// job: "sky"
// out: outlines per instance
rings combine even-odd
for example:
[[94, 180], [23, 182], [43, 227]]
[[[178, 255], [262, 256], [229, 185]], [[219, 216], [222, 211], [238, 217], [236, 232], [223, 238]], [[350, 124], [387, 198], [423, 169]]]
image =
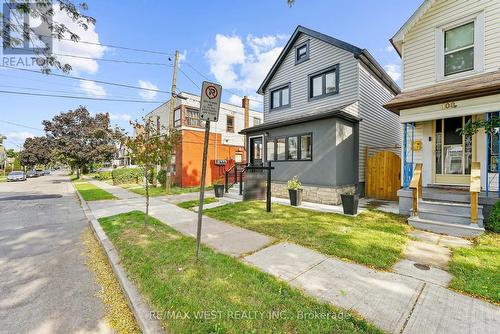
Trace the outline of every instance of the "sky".
[[[178, 90], [199, 94], [201, 82], [207, 78], [223, 85], [223, 101], [235, 104], [241, 104], [241, 96], [249, 95], [252, 109], [262, 110], [261, 97], [255, 92], [296, 27], [302, 25], [368, 50], [395, 80], [401, 86], [400, 59], [388, 41], [420, 4], [422, 0], [299, 0], [289, 9], [286, 0], [169, 1], [87, 0], [89, 9], [86, 13], [96, 19], [96, 24], [85, 31], [77, 27], [63, 14], [57, 12], [54, 20], [65, 23], [79, 35], [82, 41], [160, 52], [139, 52], [98, 45], [61, 41], [54, 44], [54, 51], [59, 54], [84, 56], [91, 59], [58, 56], [59, 60], [72, 66], [71, 76], [165, 91], [170, 91], [173, 69], [171, 65], [175, 51], [179, 49], [181, 62], [177, 85]], [[34, 96], [12, 95], [0, 93], [0, 134], [7, 136], [5, 146], [17, 150], [27, 137], [43, 135], [41, 121], [84, 104], [91, 113], [109, 112], [112, 123], [129, 130], [129, 121], [139, 118], [169, 99], [169, 94], [107, 85], [90, 81], [76, 80], [0, 67], [0, 91], [13, 91], [55, 95], [83, 96], [97, 98], [139, 100], [139, 103], [84, 100]], [[105, 59], [146, 63], [138, 64], [105, 61]], [[37, 67], [17, 65], [23, 69], [37, 70]], [[5, 62], [5, 56], [0, 49], [1, 65]]]

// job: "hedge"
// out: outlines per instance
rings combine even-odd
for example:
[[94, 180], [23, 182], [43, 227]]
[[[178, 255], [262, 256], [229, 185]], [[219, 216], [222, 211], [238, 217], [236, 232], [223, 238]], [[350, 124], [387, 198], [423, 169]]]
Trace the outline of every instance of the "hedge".
[[103, 172], [98, 172], [95, 176], [95, 178], [102, 181], [107, 180], [113, 179], [112, 178], [112, 172], [110, 171], [101, 171]]
[[136, 183], [140, 183], [142, 180], [144, 173], [143, 175], [143, 170], [140, 168], [120, 168], [112, 171], [112, 177], [114, 186], [115, 185], [119, 184]]
[[500, 201], [497, 201], [494, 205], [490, 212], [488, 219], [485, 223], [485, 228], [488, 230], [495, 232], [500, 233]]

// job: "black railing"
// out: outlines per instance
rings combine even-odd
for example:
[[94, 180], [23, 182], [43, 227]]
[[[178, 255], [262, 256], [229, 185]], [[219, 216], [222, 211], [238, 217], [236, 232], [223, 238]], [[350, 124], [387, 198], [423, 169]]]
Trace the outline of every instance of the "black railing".
[[235, 164], [227, 170], [226, 169], [225, 176], [225, 192], [227, 193], [232, 186], [238, 181], [238, 173], [237, 164]]

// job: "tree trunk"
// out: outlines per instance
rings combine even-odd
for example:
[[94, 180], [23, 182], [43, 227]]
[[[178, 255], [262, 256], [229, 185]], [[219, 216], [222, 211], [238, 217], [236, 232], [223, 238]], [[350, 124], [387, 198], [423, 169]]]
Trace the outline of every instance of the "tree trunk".
[[146, 212], [144, 222], [144, 227], [146, 227], [147, 223], [147, 219], [149, 215], [149, 193], [148, 174], [148, 169], [146, 166], [144, 171], [145, 177], [145, 183], [146, 201]]
[[77, 169], [77, 179], [80, 179], [80, 167], [78, 164]]

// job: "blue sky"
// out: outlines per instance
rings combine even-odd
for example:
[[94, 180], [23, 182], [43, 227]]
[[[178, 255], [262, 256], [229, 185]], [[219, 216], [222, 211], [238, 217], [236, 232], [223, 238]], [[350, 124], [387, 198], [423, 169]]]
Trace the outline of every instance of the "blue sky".
[[[239, 103], [240, 95], [248, 95], [255, 100], [259, 99], [255, 90], [292, 32], [299, 24], [369, 50], [394, 78], [398, 78], [400, 60], [388, 41], [420, 4], [421, 0], [340, 1], [336, 0], [297, 0], [293, 8], [288, 8], [285, 0], [223, 1], [131, 1], [127, 0], [101, 1], [88, 0], [89, 14], [97, 20], [96, 26], [80, 34], [82, 40], [157, 51], [172, 54], [177, 48], [182, 54], [181, 69], [198, 85], [203, 79], [193, 68], [230, 90], [223, 95], [227, 102]], [[41, 135], [41, 121], [80, 105], [86, 105], [91, 112], [110, 112], [113, 122], [126, 128], [130, 119], [137, 119], [158, 105], [150, 103], [130, 103], [76, 100], [0, 94], [0, 134], [9, 136], [5, 146], [15, 148], [26, 136]], [[169, 98], [166, 94], [116, 87], [0, 68], [0, 89], [51, 94], [164, 101]], [[172, 68], [168, 66], [137, 65], [70, 58], [63, 58], [74, 67], [72, 75], [88, 78], [170, 91]], [[168, 56], [66, 42], [58, 44], [59, 53], [80, 55], [101, 59], [114, 59], [143, 62], [169, 63]], [[178, 90], [198, 93], [199, 89], [181, 72], [178, 79]], [[19, 123], [26, 127], [12, 125], [5, 122]], [[254, 101], [253, 106], [258, 109], [258, 103]]]

